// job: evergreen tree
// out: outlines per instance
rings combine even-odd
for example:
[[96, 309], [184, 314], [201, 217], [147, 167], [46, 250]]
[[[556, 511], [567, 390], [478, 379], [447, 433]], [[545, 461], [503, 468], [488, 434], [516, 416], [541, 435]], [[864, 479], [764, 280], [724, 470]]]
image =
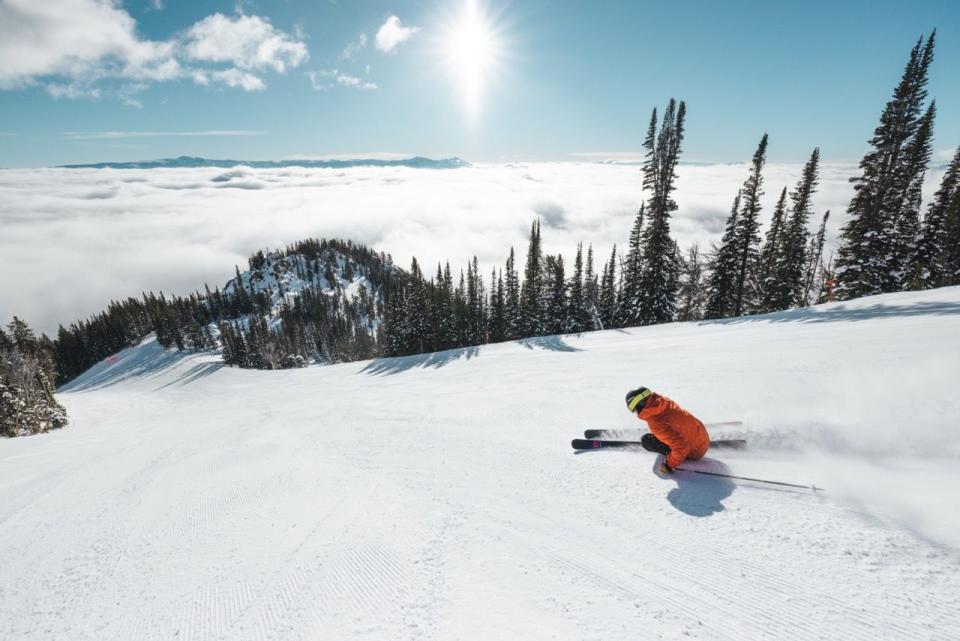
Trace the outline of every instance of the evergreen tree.
[[785, 226], [787, 189], [784, 187], [774, 211], [768, 231], [760, 253], [757, 278], [760, 285], [760, 311], [767, 312], [785, 308], [780, 306], [775, 296], [779, 288], [777, 268], [783, 253], [785, 242]]
[[[807, 228], [812, 210], [812, 197], [815, 192], [819, 179], [819, 148], [815, 148], [804, 167], [800, 180], [790, 196], [792, 203], [792, 214], [786, 227], [782, 251], [777, 263], [774, 279], [774, 289], [770, 301], [770, 311], [785, 309], [795, 306], [803, 305], [804, 285], [804, 269], [807, 262], [806, 249], [809, 235]], [[819, 254], [816, 260], [820, 260]]]
[[598, 279], [594, 269], [594, 262], [592, 244], [588, 246], [588, 250], [584, 275], [584, 295], [585, 303], [591, 319], [590, 324], [590, 330], [602, 329], [602, 324], [600, 320], [599, 305], [599, 288]]
[[505, 323], [504, 336], [505, 340], [516, 340], [522, 336], [522, 317], [520, 307], [520, 287], [515, 262], [514, 250], [512, 246], [506, 263], [505, 298]]
[[912, 261], [913, 270], [911, 286], [920, 289], [927, 289], [960, 282], [960, 193], [960, 147], [958, 147], [925, 214]]
[[836, 290], [841, 300], [897, 290], [902, 272], [894, 263], [897, 243], [897, 229], [902, 206], [919, 167], [911, 161], [908, 151], [920, 128], [929, 67], [933, 58], [935, 31], [927, 39], [924, 45], [922, 36], [913, 49], [900, 81], [880, 117], [880, 121], [869, 142], [872, 148], [860, 162], [861, 175], [853, 179], [855, 193], [848, 207], [848, 220], [842, 229], [841, 244], [836, 263]]
[[654, 144], [654, 135], [657, 119], [654, 109], [644, 144], [646, 152], [643, 174], [643, 187], [651, 192], [646, 207], [651, 223], [643, 230], [641, 243], [642, 249], [642, 275], [639, 302], [639, 319], [642, 324], [664, 323], [674, 319], [679, 273], [674, 243], [670, 236], [669, 218], [677, 206], [672, 196], [675, 187], [676, 171], [684, 135], [686, 109], [684, 101], [678, 104], [671, 98]]
[[765, 163], [768, 137], [765, 132], [753, 157], [749, 176], [741, 191], [741, 208], [738, 216], [735, 237], [736, 271], [734, 275], [734, 287], [733, 316], [740, 316], [755, 307], [754, 288], [756, 269], [759, 256], [760, 228], [759, 215], [761, 208], [760, 199], [763, 193], [762, 186], [762, 170]]
[[614, 246], [609, 261], [605, 264], [600, 283], [600, 288], [598, 296], [598, 310], [601, 329], [608, 329], [616, 327], [617, 313], [617, 299], [616, 276], [617, 252], [615, 244]]
[[584, 282], [582, 243], [578, 243], [574, 267], [574, 271], [568, 283], [569, 297], [569, 309], [568, 314], [569, 324], [568, 331], [577, 333], [592, 330], [592, 317], [590, 308], [586, 298]]
[[709, 266], [710, 270], [707, 285], [707, 301], [704, 316], [708, 319], [718, 319], [727, 317], [732, 314], [735, 291], [735, 274], [737, 266], [736, 237], [740, 204], [740, 191], [734, 198], [733, 203], [719, 247], [715, 247]]
[[546, 292], [544, 309], [545, 315], [545, 333], [549, 335], [560, 334], [567, 332], [567, 287], [564, 264], [562, 256], [547, 256], [545, 260]]
[[492, 286], [490, 306], [489, 342], [500, 342], [505, 340], [506, 322], [506, 310], [504, 290], [504, 283], [502, 274], [493, 269], [491, 276], [491, 280]]
[[827, 271], [822, 268], [822, 255], [825, 242], [826, 227], [830, 214], [829, 209], [825, 213], [818, 231], [811, 241], [810, 248], [807, 254], [807, 263], [804, 270], [802, 295], [797, 303], [801, 306], [807, 306], [818, 301], [819, 296], [814, 290], [817, 282], [825, 282], [826, 278], [818, 278], [818, 274]]
[[425, 281], [415, 256], [411, 261], [410, 280], [407, 288], [403, 307], [402, 334], [403, 349], [405, 354], [417, 354], [429, 351], [431, 343], [428, 300]]
[[892, 240], [892, 261], [889, 267], [895, 278], [893, 288], [898, 290], [909, 288], [916, 269], [914, 263], [918, 248], [917, 243], [920, 230], [920, 213], [922, 201], [922, 189], [925, 173], [932, 154], [932, 143], [933, 127], [936, 111], [935, 102], [932, 100], [927, 110], [919, 122], [916, 134], [905, 147], [902, 178], [903, 192], [896, 200], [897, 205], [894, 211], [894, 234]]
[[544, 262], [542, 250], [540, 231], [540, 223], [538, 219], [532, 225], [523, 284], [521, 288], [520, 299], [520, 307], [522, 319], [522, 330], [524, 337], [544, 335], [542, 298], [544, 287]]
[[705, 305], [705, 294], [703, 280], [703, 263], [698, 246], [695, 242], [688, 250], [686, 255], [682, 262], [682, 269], [680, 283], [678, 314], [678, 321], [693, 321], [702, 319]]
[[624, 326], [635, 325], [642, 323], [641, 312], [641, 300], [643, 285], [642, 237], [645, 208], [644, 202], [636, 216], [634, 224], [629, 237], [629, 247], [622, 275], [623, 283], [623, 294], [620, 301], [621, 315], [618, 323]]
[[55, 373], [52, 342], [45, 337], [37, 339], [29, 325], [19, 317], [14, 317], [6, 332], [0, 329], [0, 436], [12, 437], [42, 432], [62, 427], [67, 423], [66, 411], [54, 398], [53, 380]]

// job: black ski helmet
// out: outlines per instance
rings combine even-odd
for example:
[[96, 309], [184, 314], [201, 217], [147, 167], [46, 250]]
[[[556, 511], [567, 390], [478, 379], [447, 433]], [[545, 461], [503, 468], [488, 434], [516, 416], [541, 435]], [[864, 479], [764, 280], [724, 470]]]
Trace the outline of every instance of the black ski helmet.
[[645, 404], [647, 399], [652, 393], [647, 387], [641, 387], [630, 391], [626, 395], [625, 400], [627, 407], [630, 412], [636, 412], [642, 409]]

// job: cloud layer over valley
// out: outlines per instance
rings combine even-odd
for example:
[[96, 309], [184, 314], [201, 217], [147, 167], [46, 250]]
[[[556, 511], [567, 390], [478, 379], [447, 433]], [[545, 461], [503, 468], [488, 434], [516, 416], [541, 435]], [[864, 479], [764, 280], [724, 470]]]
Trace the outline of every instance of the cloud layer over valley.
[[[428, 276], [435, 273], [437, 261], [449, 260], [455, 272], [476, 254], [487, 276], [491, 267], [502, 265], [512, 245], [522, 266], [530, 224], [535, 217], [542, 219], [545, 250], [572, 261], [578, 242], [593, 243], [598, 270], [614, 245], [623, 248], [642, 197], [639, 166], [589, 163], [515, 163], [446, 170], [363, 167], [347, 169], [215, 169], [0, 169], [0, 317], [5, 324], [15, 313], [45, 333], [102, 310], [110, 301], [150, 290], [181, 294], [222, 284], [232, 276], [235, 264], [245, 269], [247, 255], [261, 248], [277, 248], [306, 237], [347, 238], [388, 253], [404, 268], [415, 255]], [[683, 248], [696, 241], [706, 250], [719, 239], [733, 198], [748, 172], [744, 164], [680, 166], [672, 232]], [[817, 219], [831, 208], [831, 243], [840, 227], [852, 189], [847, 179], [857, 171], [854, 164], [826, 164], [815, 200]], [[794, 186], [801, 164], [774, 164], [765, 169], [764, 220], [768, 219], [781, 188]], [[928, 175], [925, 203], [943, 171]]]

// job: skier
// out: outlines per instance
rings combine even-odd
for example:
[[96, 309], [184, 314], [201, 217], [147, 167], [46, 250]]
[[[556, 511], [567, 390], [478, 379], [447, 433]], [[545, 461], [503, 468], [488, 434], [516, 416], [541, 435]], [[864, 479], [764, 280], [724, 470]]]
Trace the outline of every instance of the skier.
[[710, 445], [710, 437], [703, 423], [670, 399], [652, 392], [647, 388], [641, 387], [626, 393], [626, 403], [629, 411], [635, 413], [639, 419], [647, 421], [650, 431], [641, 438], [641, 445], [645, 450], [665, 455], [659, 469], [661, 473], [671, 474], [684, 460], [698, 460], [705, 455]]

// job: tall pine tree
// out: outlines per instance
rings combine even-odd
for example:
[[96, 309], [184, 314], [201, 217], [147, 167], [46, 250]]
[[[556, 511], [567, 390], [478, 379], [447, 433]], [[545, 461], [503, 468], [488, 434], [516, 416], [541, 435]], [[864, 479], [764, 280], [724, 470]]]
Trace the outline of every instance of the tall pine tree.
[[898, 289], [901, 272], [894, 263], [897, 241], [897, 226], [903, 200], [915, 175], [916, 166], [911, 168], [909, 156], [906, 152], [920, 129], [929, 68], [933, 59], [935, 31], [923, 42], [922, 36], [913, 48], [900, 81], [880, 117], [880, 121], [869, 142], [872, 148], [860, 162], [861, 175], [853, 179], [855, 193], [847, 209], [848, 219], [842, 230], [841, 243], [836, 262], [836, 291], [839, 298], [844, 299], [892, 291]]
[[925, 214], [912, 261], [913, 272], [911, 286], [915, 288], [926, 289], [952, 284], [960, 284], [960, 147], [958, 147]]
[[734, 199], [720, 245], [714, 249], [712, 257], [709, 264], [710, 272], [707, 283], [707, 300], [704, 317], [708, 319], [718, 319], [728, 317], [732, 312], [735, 293], [736, 251], [736, 235], [741, 195], [739, 191]]
[[785, 232], [786, 203], [787, 190], [784, 186], [776, 206], [760, 254], [757, 278], [760, 285], [760, 311], [767, 312], [779, 309], [774, 298], [776, 290], [776, 268], [782, 255]]
[[627, 326], [636, 325], [642, 323], [641, 306], [641, 300], [643, 285], [643, 263], [641, 243], [645, 210], [645, 202], [636, 215], [633, 227], [630, 234], [627, 254], [622, 277], [624, 285], [624, 289], [620, 306], [621, 311], [620, 324]]
[[815, 192], [819, 179], [819, 148], [815, 148], [803, 169], [800, 180], [790, 195], [792, 210], [789, 220], [785, 225], [783, 240], [780, 253], [777, 259], [766, 301], [766, 312], [786, 309], [803, 304], [804, 280], [804, 271], [807, 261], [806, 253], [809, 235], [807, 228], [812, 210], [812, 197]]
[[653, 111], [644, 145], [646, 153], [643, 171], [643, 186], [650, 194], [645, 207], [650, 220], [642, 235], [642, 275], [639, 300], [639, 321], [643, 324], [665, 323], [674, 320], [679, 271], [674, 243], [670, 236], [669, 218], [678, 207], [672, 196], [675, 187], [676, 169], [684, 136], [686, 109], [684, 102], [671, 99], [665, 112], [655, 142], [654, 135], [657, 125], [656, 109]]
[[520, 305], [523, 337], [543, 335], [543, 312], [542, 297], [544, 286], [544, 263], [541, 240], [539, 219], [532, 224], [523, 284], [521, 288]]
[[761, 208], [760, 199], [763, 193], [762, 186], [762, 170], [765, 163], [768, 137], [765, 132], [752, 159], [750, 174], [741, 191], [741, 209], [738, 216], [734, 242], [736, 261], [734, 281], [733, 316], [740, 316], [753, 308], [755, 304], [755, 276], [759, 253], [760, 229], [759, 215]]

